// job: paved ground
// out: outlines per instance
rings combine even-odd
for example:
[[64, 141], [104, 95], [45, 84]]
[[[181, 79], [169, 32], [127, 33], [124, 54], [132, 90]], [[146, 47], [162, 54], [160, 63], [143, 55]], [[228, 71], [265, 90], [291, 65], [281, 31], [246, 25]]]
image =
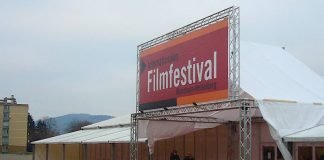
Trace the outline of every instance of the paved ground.
[[0, 154], [0, 160], [32, 160], [32, 154]]

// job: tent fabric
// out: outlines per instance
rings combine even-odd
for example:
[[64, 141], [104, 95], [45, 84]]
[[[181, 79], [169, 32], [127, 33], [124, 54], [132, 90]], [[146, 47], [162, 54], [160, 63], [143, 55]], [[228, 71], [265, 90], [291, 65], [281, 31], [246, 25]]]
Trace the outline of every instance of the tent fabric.
[[301, 102], [312, 103], [317, 102], [324, 103], [324, 79], [321, 77], [300, 61], [288, 52], [280, 47], [255, 43], [249, 42], [241, 42], [240, 71], [240, 81], [241, 89], [255, 99], [259, 100], [268, 99], [287, 100]]
[[[281, 102], [260, 100], [258, 102], [260, 110], [265, 121], [268, 123], [270, 131], [272, 137], [276, 142], [285, 160], [291, 160], [292, 158], [288, 150], [284, 144], [282, 140], [285, 136], [289, 136], [296, 135], [295, 133], [300, 135], [301, 131], [305, 131], [311, 128], [323, 125], [324, 123], [324, 106], [316, 104], [308, 103]], [[311, 139], [311, 134], [304, 134], [302, 138], [307, 139]]]
[[[323, 106], [314, 105], [314, 103], [324, 103], [324, 80], [313, 71], [285, 50], [280, 47], [266, 45], [247, 42], [243, 42], [241, 46], [240, 71], [240, 81], [242, 92], [241, 96], [259, 100], [259, 108], [263, 117], [269, 125], [270, 132], [272, 137], [276, 142], [282, 154], [286, 160], [291, 160], [292, 158], [282, 140], [284, 136], [322, 124], [324, 115]], [[286, 103], [262, 101], [266, 99], [285, 100], [300, 102], [304, 103]], [[305, 134], [303, 138], [310, 139], [309, 135]]]
[[[57, 136], [37, 141], [33, 142], [33, 144], [78, 144], [82, 143], [86, 144], [91, 143], [129, 143], [130, 141], [130, 132], [131, 134], [130, 127], [130, 114], [127, 115], [118, 117], [107, 120], [83, 127], [82, 130], [77, 131]], [[145, 138], [141, 138], [138, 142], [145, 142], [146, 140]]]
[[[154, 144], [156, 141], [169, 138], [174, 137], [195, 131], [207, 127], [204, 127], [200, 126], [199, 128], [195, 128], [195, 123], [193, 122], [182, 122], [162, 121], [156, 121], [142, 120], [140, 121], [139, 122], [139, 138], [147, 138], [148, 142], [149, 152], [152, 154], [154, 152], [153, 147], [154, 149]], [[209, 128], [215, 127], [220, 124], [209, 124]]]
[[[166, 139], [182, 135], [202, 129], [213, 128], [223, 123], [209, 123], [189, 122], [185, 122], [163, 121], [158, 121], [140, 120], [139, 123], [139, 129], [138, 133], [139, 138], [147, 138], [149, 147], [150, 153], [153, 153], [154, 143], [159, 140]], [[236, 109], [226, 110], [207, 112], [191, 114], [187, 114], [187, 116], [210, 117], [219, 119], [225, 122], [232, 121], [239, 121], [240, 117], [239, 110], [239, 108]], [[252, 116], [258, 115], [257, 114], [256, 109], [252, 109]]]
[[285, 136], [284, 135], [284, 140], [287, 142], [324, 142], [324, 125], [319, 125], [321, 126], [318, 126], [308, 129], [298, 132]]
[[[81, 143], [85, 144], [90, 143], [129, 143], [130, 139], [130, 126], [126, 126], [128, 127], [110, 128], [102, 129], [82, 130], [66, 134], [61, 135], [54, 137], [45, 139], [38, 141], [33, 142], [33, 144], [76, 144]], [[140, 142], [145, 142], [145, 139], [139, 139]]]
[[131, 114], [128, 114], [121, 116], [110, 119], [96, 123], [83, 127], [82, 128], [82, 129], [86, 130], [84, 129], [88, 129], [105, 128], [112, 127], [125, 126], [130, 125], [130, 122]]
[[305, 103], [289, 103], [285, 102], [265, 101], [258, 101], [260, 110], [264, 118], [273, 128], [277, 130], [280, 137], [282, 137], [301, 131], [305, 130], [324, 124], [324, 106], [320, 105]]

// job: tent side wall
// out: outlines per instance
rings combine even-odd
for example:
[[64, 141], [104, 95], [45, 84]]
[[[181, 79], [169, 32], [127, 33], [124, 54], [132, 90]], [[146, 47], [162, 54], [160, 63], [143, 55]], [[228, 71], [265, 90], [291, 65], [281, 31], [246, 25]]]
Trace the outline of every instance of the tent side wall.
[[[214, 128], [201, 130], [184, 135], [156, 142], [153, 155], [154, 159], [165, 160], [169, 160], [169, 156], [173, 148], [177, 150], [182, 159], [188, 151], [193, 154], [196, 159], [203, 160], [239, 159], [239, 134], [238, 123], [236, 126], [232, 126], [225, 124]], [[48, 160], [62, 159], [63, 153], [65, 153], [65, 160], [84, 160], [86, 156], [88, 160], [100, 159], [105, 160], [113, 160], [112, 156], [116, 160], [129, 160], [130, 153], [129, 150], [129, 143], [105, 143], [83, 144], [65, 144], [65, 151], [63, 149], [63, 144], [48, 144]], [[262, 159], [263, 148], [273, 147], [275, 153], [277, 156], [277, 150], [276, 145], [270, 135], [267, 125], [264, 121], [254, 121], [252, 127], [252, 160]], [[35, 144], [35, 160], [46, 160], [46, 144]], [[146, 143], [138, 143], [138, 160], [148, 160], [148, 148]]]
[[35, 147], [35, 152], [34, 150], [35, 154], [35, 160], [45, 160], [46, 158], [46, 144], [36, 144]]
[[[35, 144], [35, 160], [46, 160], [46, 153], [48, 153], [48, 160], [52, 160], [63, 159], [63, 153], [65, 153], [65, 160], [85, 160], [85, 156], [89, 160], [99, 159], [106, 160], [112, 160], [114, 156], [116, 160], [130, 160], [130, 153], [129, 151], [130, 147], [129, 143], [99, 143], [97, 144], [65, 144], [65, 151], [63, 150], [63, 144], [48, 144], [48, 151], [46, 151], [46, 144]], [[144, 143], [139, 143], [139, 154], [140, 159], [144, 160], [148, 160], [148, 146]], [[86, 154], [85, 152], [86, 149]]]
[[66, 144], [65, 147], [65, 160], [82, 160], [83, 156], [83, 153], [82, 146], [83, 148], [82, 144]]
[[138, 146], [138, 159], [141, 160], [149, 160], [149, 156], [148, 152], [150, 151], [148, 151], [149, 149], [146, 143], [140, 143]]
[[[49, 151], [48, 149], [48, 156], [49, 160], [52, 160], [63, 159], [63, 144], [50, 144], [48, 147]], [[46, 154], [46, 151], [45, 152]]]

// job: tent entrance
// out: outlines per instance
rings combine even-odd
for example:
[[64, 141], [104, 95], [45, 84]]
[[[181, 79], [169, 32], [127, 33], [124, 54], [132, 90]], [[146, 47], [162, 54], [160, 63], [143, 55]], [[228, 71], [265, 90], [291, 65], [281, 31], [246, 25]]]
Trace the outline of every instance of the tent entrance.
[[240, 139], [239, 143], [240, 153], [240, 160], [251, 160], [251, 137], [252, 135], [251, 128], [252, 123], [251, 118], [257, 107], [256, 101], [249, 99], [237, 99], [235, 100], [219, 101], [217, 102], [202, 104], [192, 106], [176, 107], [171, 107], [158, 110], [155, 110], [132, 114], [131, 119], [131, 133], [130, 156], [131, 160], [138, 160], [137, 156], [138, 150], [137, 146], [139, 138], [147, 138], [151, 154], [153, 147], [155, 141], [169, 138], [195, 131], [196, 130], [215, 127], [218, 125], [234, 121], [239, 122], [239, 131]]

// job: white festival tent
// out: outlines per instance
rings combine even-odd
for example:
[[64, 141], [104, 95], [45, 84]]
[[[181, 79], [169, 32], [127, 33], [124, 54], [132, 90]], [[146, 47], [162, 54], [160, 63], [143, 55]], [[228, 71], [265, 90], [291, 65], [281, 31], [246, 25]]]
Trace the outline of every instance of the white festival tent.
[[[106, 143], [129, 143], [130, 139], [130, 114], [129, 114], [122, 116], [103, 121], [83, 127], [82, 126], [82, 130], [77, 131], [57, 136], [37, 141], [33, 142], [33, 144], [83, 144]], [[139, 142], [145, 142], [146, 139], [139, 139]]]
[[[258, 109], [252, 110], [252, 117], [263, 117], [268, 124], [270, 129], [270, 133], [276, 142], [282, 154], [286, 160], [293, 159], [282, 141], [283, 136], [286, 140], [293, 141], [298, 138], [291, 138], [295, 132], [299, 136], [303, 135], [302, 139], [306, 141], [310, 139], [314, 140], [314, 136], [308, 135], [314, 132], [300, 134], [301, 131], [316, 129], [316, 127], [324, 124], [324, 80], [313, 71], [281, 47], [272, 46], [247, 42], [241, 42], [240, 69], [240, 88], [241, 86], [240, 98], [248, 98], [256, 100], [258, 104]], [[214, 124], [207, 123], [161, 121], [139, 120], [139, 138], [147, 138], [151, 154], [153, 152], [154, 142], [159, 140], [173, 137], [206, 128], [214, 127], [221, 124], [214, 123]], [[239, 109], [233, 110], [227, 110], [198, 113], [182, 116], [191, 116], [216, 118], [225, 121], [240, 121]], [[323, 140], [324, 134], [316, 140]]]
[[[277, 143], [280, 150], [286, 160], [293, 159], [281, 139], [293, 142], [308, 141], [324, 141], [324, 123], [324, 80], [318, 75], [297, 59], [288, 52], [280, 47], [247, 42], [241, 42], [240, 61], [240, 88], [241, 86], [240, 98], [248, 98], [256, 100], [258, 104], [258, 109], [252, 109], [252, 117], [262, 117], [269, 125], [271, 135]], [[58, 136], [34, 142], [32, 144], [79, 143], [130, 143], [130, 114], [124, 116], [90, 125], [82, 128], [82, 130]], [[151, 152], [155, 141], [169, 138], [206, 128], [216, 127], [222, 123], [213, 123], [182, 122], [164, 121], [139, 120], [139, 142], [143, 142], [147, 141]], [[227, 110], [197, 113], [190, 115], [191, 116], [216, 118], [225, 121], [239, 121], [239, 109], [234, 110]]]

